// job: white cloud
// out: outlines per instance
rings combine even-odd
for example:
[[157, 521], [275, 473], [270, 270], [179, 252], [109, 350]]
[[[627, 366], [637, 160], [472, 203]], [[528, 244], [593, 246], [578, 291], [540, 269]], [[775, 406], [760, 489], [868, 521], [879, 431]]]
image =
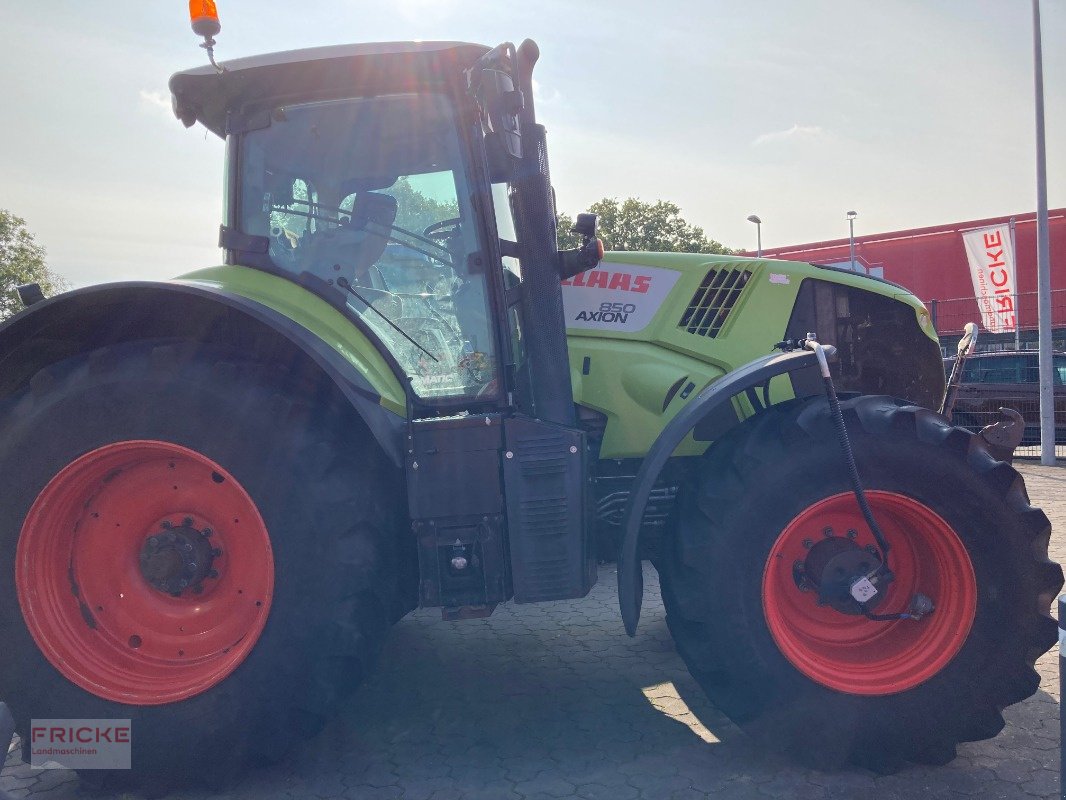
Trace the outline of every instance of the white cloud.
[[172, 106], [169, 94], [158, 91], [152, 91], [141, 89], [139, 93], [141, 108], [151, 113], [164, 112], [168, 118], [172, 116]]
[[557, 103], [562, 97], [561, 93], [556, 89], [544, 87], [539, 81], [534, 78], [532, 82], [533, 94], [534, 101], [538, 105], [551, 105]]
[[821, 126], [802, 126], [797, 123], [787, 129], [761, 134], [754, 139], [752, 144], [756, 146], [789, 140], [818, 139], [825, 137], [826, 132]]

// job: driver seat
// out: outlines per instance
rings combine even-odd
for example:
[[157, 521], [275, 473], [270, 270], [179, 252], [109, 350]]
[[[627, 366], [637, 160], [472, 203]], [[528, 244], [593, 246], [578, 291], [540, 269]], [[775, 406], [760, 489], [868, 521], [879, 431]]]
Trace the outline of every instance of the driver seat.
[[364, 236], [353, 256], [354, 273], [357, 280], [362, 281], [366, 275], [370, 285], [377, 287], [379, 283], [384, 283], [374, 266], [384, 253], [397, 215], [397, 201], [393, 196], [371, 192], [364, 192], [357, 195], [354, 201], [350, 218], [345, 227], [350, 230], [363, 232]]

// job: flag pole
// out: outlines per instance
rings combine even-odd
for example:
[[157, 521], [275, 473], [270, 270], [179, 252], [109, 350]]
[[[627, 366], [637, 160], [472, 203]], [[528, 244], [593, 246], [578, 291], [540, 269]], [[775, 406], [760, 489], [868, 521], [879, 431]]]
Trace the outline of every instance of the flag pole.
[[1020, 344], [1020, 319], [1019, 298], [1018, 271], [1017, 267], [1018, 261], [1018, 257], [1016, 245], [1016, 234], [1015, 229], [1016, 221], [1014, 216], [1011, 216], [1009, 220], [1010, 241], [1013, 264], [1014, 274], [1012, 278], [1014, 291], [1013, 302], [1015, 315], [1014, 326], [1014, 347], [1016, 351], [1021, 349]]

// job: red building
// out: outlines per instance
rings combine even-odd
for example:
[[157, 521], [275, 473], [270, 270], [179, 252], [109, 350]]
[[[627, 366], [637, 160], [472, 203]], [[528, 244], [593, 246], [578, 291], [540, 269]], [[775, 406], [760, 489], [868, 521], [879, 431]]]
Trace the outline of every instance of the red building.
[[[966, 321], [981, 322], [962, 238], [962, 232], [1008, 222], [1011, 217], [998, 217], [855, 237], [855, 269], [902, 285], [926, 302], [934, 316], [939, 331], [948, 337], [960, 331]], [[1018, 288], [1018, 316], [1022, 342], [1035, 341], [1037, 320], [1036, 227], [1035, 213], [1015, 215], [1015, 248]], [[1053, 326], [1056, 330], [1056, 348], [1066, 347], [1066, 207], [1049, 212], [1052, 289]], [[763, 256], [849, 267], [849, 239], [840, 239], [763, 250]], [[992, 341], [1015, 337], [1001, 334]]]

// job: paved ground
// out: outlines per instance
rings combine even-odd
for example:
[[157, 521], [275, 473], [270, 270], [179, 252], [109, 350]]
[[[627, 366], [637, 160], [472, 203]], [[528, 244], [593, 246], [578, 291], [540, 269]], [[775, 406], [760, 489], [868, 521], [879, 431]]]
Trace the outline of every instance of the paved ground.
[[[353, 800], [531, 800], [542, 798], [727, 798], [880, 798], [1058, 798], [1059, 701], [1056, 651], [1043, 656], [1038, 666], [1045, 681], [1039, 694], [1007, 711], [1007, 728], [994, 740], [961, 746], [959, 758], [946, 768], [913, 767], [883, 778], [864, 771], [824, 774], [798, 768], [786, 759], [757, 750], [744, 735], [704, 700], [675, 653], [664, 620], [653, 569], [646, 569], [646, 600], [640, 636], [629, 641], [617, 615], [614, 567], [603, 567], [593, 595], [581, 602], [500, 608], [491, 619], [444, 624], [434, 610], [412, 614], [396, 626], [377, 675], [343, 709], [324, 734], [310, 742], [283, 765], [254, 774], [224, 797], [239, 800], [282, 798], [349, 798]], [[12, 751], [0, 778], [0, 787], [19, 797], [49, 800], [81, 796], [75, 774], [65, 771], [31, 772]], [[1045, 508], [1056, 527], [1054, 557], [1066, 562], [1066, 469], [1022, 465], [1034, 501]], [[210, 795], [187, 793], [185, 800], [206, 800]]]

